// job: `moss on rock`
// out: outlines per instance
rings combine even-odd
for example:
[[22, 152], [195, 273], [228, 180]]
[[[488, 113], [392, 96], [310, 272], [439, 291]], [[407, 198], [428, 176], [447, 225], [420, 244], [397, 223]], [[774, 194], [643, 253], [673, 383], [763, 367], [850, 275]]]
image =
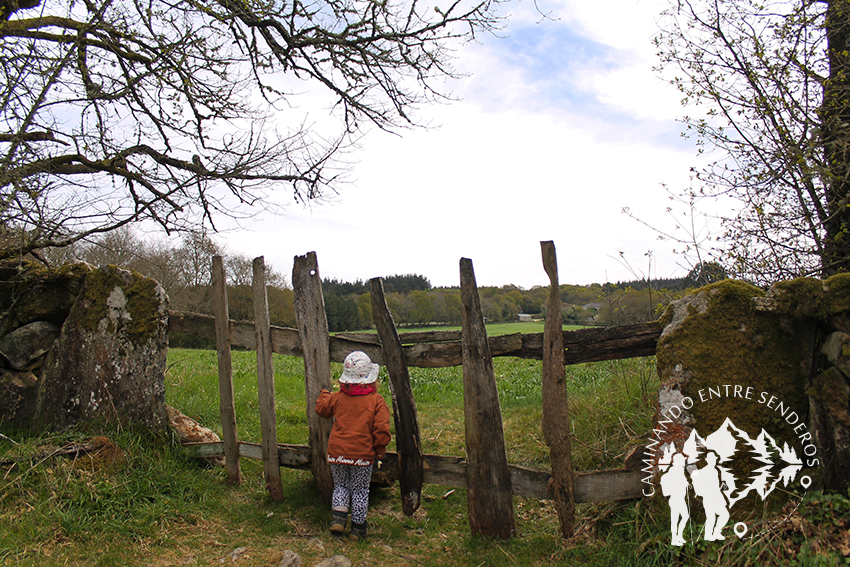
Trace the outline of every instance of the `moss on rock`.
[[806, 318], [823, 321], [835, 315], [850, 311], [850, 274], [840, 274], [825, 280], [810, 278], [800, 278], [775, 284], [765, 295], [755, 301], [756, 308], [761, 311], [768, 312], [778, 315], [785, 315], [800, 319]]
[[[744, 282], [725, 280], [705, 287], [674, 303], [664, 316], [665, 328], [657, 346], [657, 366], [662, 385], [659, 392], [659, 407], [654, 433], [661, 445], [672, 443], [680, 451], [693, 429], [704, 439], [716, 432], [729, 431], [728, 420], [752, 439], [766, 432], [782, 447], [785, 442], [801, 456], [804, 450], [790, 422], [803, 423], [808, 409], [807, 386], [816, 331], [815, 324], [765, 310], [758, 304], [766, 295], [764, 291]], [[736, 479], [750, 479], [764, 463], [747, 456], [747, 451], [726, 464]], [[818, 289], [809, 282], [800, 280], [786, 290], [806, 294]]]
[[91, 332], [97, 331], [116, 332], [120, 329], [137, 342], [146, 341], [159, 332], [163, 315], [163, 293], [157, 282], [132, 271], [110, 265], [101, 268], [91, 273], [86, 279], [81, 300], [86, 302], [88, 306], [84, 316], [78, 323]]
[[69, 264], [57, 269], [46, 267], [30, 261], [7, 260], [0, 263], [0, 312], [2, 316], [0, 327], [0, 334], [5, 334], [21, 326], [37, 321], [46, 321], [60, 326], [67, 316], [83, 284], [84, 279], [92, 269], [90, 265], [83, 263]]
[[[759, 395], [764, 391], [804, 416], [807, 403], [805, 390], [811, 356], [807, 347], [812, 329], [774, 314], [757, 310], [753, 300], [764, 296], [764, 291], [743, 282], [727, 280], [703, 288], [674, 309], [674, 316], [659, 341], [657, 356], [659, 372], [663, 383], [673, 377], [675, 368], [688, 373], [689, 377], [680, 387], [681, 393], [695, 401], [691, 412], [701, 433], [712, 431], [721, 425], [726, 418], [735, 415], [736, 425], [756, 434], [763, 428], [767, 430], [781, 426], [782, 416], [762, 405], [761, 411], [743, 411], [748, 401], [725, 386], [741, 386], [744, 394], [749, 387], [757, 405]], [[810, 293], [815, 290], [810, 281], [796, 280], [795, 293]], [[711, 396], [712, 403], [701, 402]], [[722, 390], [723, 396], [711, 395]]]

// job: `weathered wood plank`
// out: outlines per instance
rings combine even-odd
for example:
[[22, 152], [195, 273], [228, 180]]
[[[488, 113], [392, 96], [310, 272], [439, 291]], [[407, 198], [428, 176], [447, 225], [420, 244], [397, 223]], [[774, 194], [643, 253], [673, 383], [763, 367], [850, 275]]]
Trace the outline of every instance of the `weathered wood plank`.
[[377, 333], [361, 332], [339, 332], [332, 335], [333, 338], [342, 339], [348, 341], [378, 345], [381, 344], [380, 338]]
[[320, 417], [315, 411], [315, 404], [322, 389], [331, 390], [332, 386], [330, 367], [329, 336], [316, 253], [311, 252], [304, 256], [295, 256], [292, 279], [294, 291], [294, 307], [303, 354], [305, 373], [306, 408], [309, 432], [309, 445], [311, 449], [311, 466], [317, 487], [325, 500], [329, 505], [333, 491], [333, 480], [327, 458], [327, 445], [332, 425], [332, 420]]
[[[564, 332], [565, 364], [571, 364], [648, 356], [655, 354], [658, 339], [663, 329], [658, 322], [603, 328], [588, 328]], [[457, 341], [432, 343], [408, 344], [403, 345], [408, 367], [423, 367], [432, 368], [462, 365], [461, 344]], [[489, 337], [492, 356], [511, 356], [530, 359], [542, 359], [543, 343], [543, 333], [517, 334]], [[215, 334], [213, 316], [170, 311], [169, 316], [169, 331], [214, 338]], [[355, 350], [363, 350], [377, 363], [382, 364], [379, 343], [372, 341], [361, 342], [350, 334], [330, 337], [331, 361], [342, 362], [347, 354]], [[274, 352], [288, 355], [303, 356], [297, 330], [271, 326], [272, 343]], [[232, 345], [250, 349], [256, 348], [252, 323], [231, 321]]]
[[214, 332], [215, 330], [218, 370], [220, 403], [219, 407], [228, 484], [237, 485], [241, 483], [241, 472], [238, 449], [238, 440], [233, 389], [232, 374], [231, 337], [228, 323], [229, 319], [229, 312], [226, 285], [226, 278], [222, 258], [214, 255], [212, 265], [213, 304], [215, 316]]
[[[623, 469], [575, 472], [575, 503], [587, 503], [638, 499], [642, 497], [642, 472]], [[423, 460], [424, 483], [455, 488], [466, 488], [466, 477], [467, 461], [462, 457], [424, 454]], [[549, 471], [509, 465], [512, 482], [512, 491], [514, 495], [544, 500], [552, 500], [553, 496], [549, 487], [552, 476]], [[307, 470], [311, 468], [311, 452], [309, 446], [278, 444], [278, 453], [281, 467]], [[188, 456], [197, 458], [218, 457], [224, 454], [223, 443], [206, 443], [186, 444], [181, 448]], [[382, 469], [374, 472], [373, 480], [393, 481], [398, 479], [399, 473], [397, 454], [388, 452]], [[262, 447], [258, 444], [239, 442], [240, 457], [262, 460]]]
[[547, 315], [545, 320], [542, 371], [542, 427], [545, 440], [550, 449], [550, 459], [553, 475], [552, 490], [563, 538], [573, 538], [575, 519], [575, 503], [570, 435], [569, 403], [566, 385], [564, 358], [564, 335], [562, 331], [560, 291], [555, 247], [552, 241], [541, 242], [543, 264], [550, 281], [549, 296], [547, 302]]
[[463, 257], [460, 261], [463, 368], [465, 431], [465, 443], [468, 461], [466, 475], [468, 516], [472, 533], [509, 539], [516, 534], [516, 527], [512, 496], [512, 482], [507, 460], [500, 406], [492, 360], [471, 260]]
[[331, 361], [342, 363], [347, 355], [355, 351], [362, 351], [366, 353], [373, 362], [384, 365], [383, 352], [380, 344], [358, 342], [342, 338], [330, 337], [329, 344], [329, 356]]
[[271, 344], [270, 329], [264, 258], [260, 256], [253, 260], [253, 298], [256, 344], [258, 396], [265, 482], [271, 498], [276, 501], [283, 501], [282, 483], [277, 451], [277, 424], [275, 406], [274, 371]]
[[[655, 355], [658, 340], [663, 329], [659, 321], [639, 324], [613, 327], [598, 327], [564, 331], [565, 364], [572, 364], [648, 356]], [[536, 359], [542, 359], [543, 333], [523, 334], [523, 345], [519, 352], [505, 354], [508, 356]]]
[[385, 298], [382, 282], [380, 278], [375, 278], [370, 281], [372, 311], [373, 319], [382, 344], [384, 363], [389, 375], [394, 410], [393, 414], [394, 418], [400, 471], [399, 480], [404, 515], [410, 516], [419, 508], [423, 478], [423, 462], [420, 433], [417, 413], [408, 370], [402, 346], [396, 331], [393, 319]]
[[[421, 331], [397, 332], [398, 340], [403, 344], [430, 343], [458, 341], [461, 341], [461, 331], [450, 330], [452, 331]], [[358, 342], [362, 342], [376, 344], [380, 344], [380, 338], [378, 334], [366, 332], [341, 332], [334, 334], [334, 337]]]
[[462, 340], [462, 331], [453, 331], [419, 331], [403, 332], [399, 333], [399, 339], [402, 344], [431, 343], [458, 341]]

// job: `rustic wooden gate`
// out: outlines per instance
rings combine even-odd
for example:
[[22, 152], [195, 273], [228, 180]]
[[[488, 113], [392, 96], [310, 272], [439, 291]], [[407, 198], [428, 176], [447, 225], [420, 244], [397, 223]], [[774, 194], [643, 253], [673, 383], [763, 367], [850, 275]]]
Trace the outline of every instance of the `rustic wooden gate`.
[[[512, 495], [554, 500], [563, 536], [573, 534], [575, 503], [641, 498], [641, 471], [622, 469], [581, 472], [572, 471], [567, 390], [564, 367], [569, 364], [653, 355], [662, 329], [658, 323], [567, 331], [561, 331], [559, 287], [554, 243], [541, 242], [543, 266], [550, 279], [548, 314], [544, 333], [486, 336], [471, 259], [460, 259], [463, 331], [398, 333], [385, 301], [380, 277], [370, 280], [373, 315], [378, 334], [346, 333], [329, 336], [316, 253], [296, 257], [292, 274], [298, 330], [269, 326], [262, 256], [254, 261], [255, 324], [229, 321], [221, 258], [214, 259], [213, 282], [216, 295], [216, 317], [171, 312], [169, 330], [217, 338], [223, 442], [185, 445], [187, 451], [197, 456], [225, 456], [229, 483], [239, 483], [239, 457], [263, 459], [267, 486], [272, 498], [281, 499], [279, 467], [311, 469], [320, 492], [329, 501], [333, 486], [325, 455], [331, 424], [312, 411], [320, 390], [331, 386], [330, 362], [342, 362], [351, 351], [361, 350], [387, 369], [390, 381], [398, 453], [389, 453], [381, 478], [399, 481], [403, 512], [410, 515], [420, 506], [422, 483], [466, 488], [471, 532], [507, 538], [515, 533]], [[498, 396], [492, 364], [492, 356], [510, 356], [543, 360], [543, 433], [551, 455], [552, 471], [515, 466], [507, 462]], [[407, 367], [443, 367], [463, 365], [466, 457], [423, 454], [415, 405]], [[272, 352], [304, 358], [309, 446], [277, 444], [275, 430]], [[261, 445], [237, 441], [228, 349], [233, 345], [257, 350], [262, 439]]]

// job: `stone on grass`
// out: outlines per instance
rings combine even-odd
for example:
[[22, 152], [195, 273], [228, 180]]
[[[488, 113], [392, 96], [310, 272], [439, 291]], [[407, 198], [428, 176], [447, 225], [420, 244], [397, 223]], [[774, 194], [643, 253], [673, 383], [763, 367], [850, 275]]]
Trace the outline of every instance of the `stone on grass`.
[[343, 555], [336, 555], [325, 559], [316, 564], [316, 567], [351, 567], [352, 563], [348, 558]]
[[283, 552], [283, 556], [278, 566], [279, 567], [302, 567], [303, 562], [301, 557], [293, 551], [288, 549]]
[[156, 431], [165, 431], [167, 424], [164, 396], [164, 379], [167, 350], [167, 297], [158, 283], [135, 272], [112, 266], [104, 266], [88, 274], [81, 290], [45, 362], [43, 378], [40, 383], [35, 421], [55, 429], [60, 429], [82, 421], [98, 420], [116, 421], [124, 425], [135, 424]]

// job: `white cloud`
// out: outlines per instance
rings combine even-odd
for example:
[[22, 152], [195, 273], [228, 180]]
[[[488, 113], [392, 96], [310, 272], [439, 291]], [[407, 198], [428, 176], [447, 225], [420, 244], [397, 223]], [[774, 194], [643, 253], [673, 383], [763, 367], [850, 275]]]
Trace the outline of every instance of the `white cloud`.
[[[675, 95], [653, 75], [650, 39], [663, 2], [631, 1], [599, 3], [565, 0], [551, 7], [555, 21], [542, 21], [530, 2], [518, 4], [503, 41], [488, 37], [482, 44], [465, 46], [459, 53], [458, 70], [473, 72], [473, 77], [451, 85], [463, 102], [422, 108], [421, 118], [441, 126], [437, 129], [405, 131], [401, 137], [375, 131], [364, 139], [351, 185], [343, 187], [335, 205], [303, 210], [291, 208], [285, 218], [254, 222], [250, 231], [232, 231], [225, 236], [229, 247], [253, 257], [263, 255], [279, 272], [290, 273], [293, 256], [316, 250], [323, 276], [351, 280], [402, 273], [419, 273], [438, 285], [458, 285], [458, 259], [472, 257], [480, 285], [547, 285], [540, 258], [540, 240], [554, 240], [560, 257], [560, 279], [567, 284], [627, 280], [642, 276], [650, 269], [647, 251], [652, 251], [652, 276], [667, 277], [686, 274], [667, 244], [658, 242], [655, 233], [620, 212], [626, 206], [651, 223], [663, 224], [668, 199], [660, 184], [686, 187], [694, 150], [679, 141]], [[621, 251], [633, 269], [623, 266]]]

